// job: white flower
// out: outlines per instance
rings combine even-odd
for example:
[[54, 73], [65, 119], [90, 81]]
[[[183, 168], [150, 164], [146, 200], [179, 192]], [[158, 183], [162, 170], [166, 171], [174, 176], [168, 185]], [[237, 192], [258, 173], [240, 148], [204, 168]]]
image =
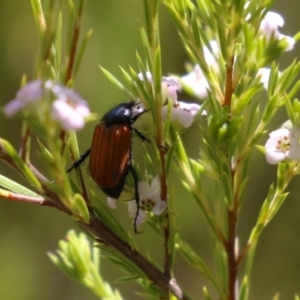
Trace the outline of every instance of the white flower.
[[[146, 222], [147, 218], [147, 215], [145, 211], [143, 211], [140, 207], [139, 212], [137, 217], [136, 217], [137, 209], [137, 205], [135, 201], [136, 200], [131, 200], [128, 205], [128, 209], [129, 217], [133, 218], [135, 220], [135, 224], [133, 224], [137, 227], [135, 228], [139, 228], [142, 223]], [[136, 218], [136, 221], [135, 219]]]
[[258, 76], [260, 77], [260, 81], [263, 85], [266, 90], [268, 90], [269, 79], [271, 70], [270, 68], [260, 68], [257, 73], [257, 77]]
[[273, 36], [275, 39], [280, 40], [285, 39], [287, 45], [285, 50], [288, 51], [293, 49], [295, 42], [295, 41], [292, 37], [286, 36], [282, 34], [278, 31], [279, 27], [281, 27], [284, 25], [284, 21], [282, 17], [282, 16], [277, 13], [269, 11], [262, 20], [260, 25], [260, 29], [263, 34], [264, 35], [265, 35], [267, 39], [269, 39]]
[[78, 131], [78, 130], [82, 129], [85, 123], [85, 119], [90, 115], [90, 111], [87, 102], [80, 97], [77, 93], [70, 89], [59, 85], [55, 85], [51, 88], [53, 92], [58, 99], [53, 101], [51, 114], [53, 118], [59, 122], [63, 129], [67, 131], [74, 130]]
[[[258, 68], [257, 76], [260, 77], [260, 81], [263, 85], [266, 90], [268, 90], [270, 74], [271, 73], [271, 69], [269, 68], [260, 68], [259, 70]], [[278, 76], [282, 75], [281, 74], [280, 70], [279, 72], [278, 70]]]
[[[189, 127], [192, 123], [196, 114], [201, 106], [197, 104], [193, 103], [186, 103], [181, 101], [177, 101], [177, 91], [181, 88], [177, 78], [172, 76], [163, 76], [161, 80], [162, 90], [162, 94], [163, 102], [167, 102], [165, 101], [168, 100], [172, 102], [171, 121], [178, 119], [181, 124], [185, 127]], [[167, 117], [168, 105], [163, 106], [161, 111], [163, 120], [166, 120]], [[152, 82], [152, 77], [150, 72], [146, 72], [146, 75], [149, 81]], [[139, 73], [138, 75], [141, 80], [143, 80], [143, 74]], [[212, 56], [210, 53], [210, 57], [207, 53], [208, 59], [210, 61]], [[206, 115], [206, 111], [202, 113]], [[202, 72], [199, 67], [198, 67], [200, 72]]]
[[116, 209], [117, 205], [117, 199], [110, 197], [108, 197], [107, 199], [108, 205], [111, 207], [109, 208]]
[[[177, 101], [177, 91], [180, 87], [178, 82], [176, 78], [172, 77], [163, 77], [162, 83], [163, 91], [163, 95], [166, 95], [164, 99], [166, 98], [172, 102], [171, 117], [171, 121], [178, 119], [182, 126], [187, 127], [191, 126], [194, 120], [194, 117], [201, 107], [200, 105], [193, 103], [186, 103], [182, 101]], [[166, 120], [168, 111], [168, 105], [163, 106], [161, 111], [163, 120]], [[206, 115], [206, 112], [202, 113]], [[201, 72], [200, 68], [199, 69]]]
[[[197, 96], [202, 99], [208, 97], [209, 86], [208, 82], [203, 72], [198, 64], [196, 64], [193, 70], [189, 73], [181, 77], [181, 82], [184, 88], [191, 92], [192, 94]], [[210, 51], [208, 47], [204, 46], [203, 50], [204, 58], [209, 68], [219, 73], [219, 66], [216, 57], [218, 57], [220, 52], [219, 47], [216, 41], [212, 40], [210, 44], [212, 52]]]
[[196, 64], [193, 71], [181, 77], [182, 84], [185, 89], [191, 90], [192, 93], [202, 99], [207, 97], [208, 95], [209, 85], [199, 65], [197, 64]]
[[[191, 103], [187, 103], [180, 101], [177, 102], [177, 103], [172, 106], [171, 115], [171, 120], [173, 121], [177, 119], [178, 119], [182, 126], [186, 127], [190, 127], [194, 120], [194, 118], [197, 113], [201, 107], [199, 104]], [[167, 117], [168, 107], [167, 105], [162, 107], [162, 117], [165, 121]], [[203, 111], [202, 115], [207, 115], [206, 111]]]
[[298, 127], [293, 127], [290, 131], [290, 136], [289, 134], [290, 142], [290, 148], [289, 152], [287, 156], [292, 160], [297, 161], [300, 159], [300, 128]]
[[39, 100], [42, 96], [43, 94], [42, 81], [40, 80], [34, 80], [36, 81], [31, 81], [29, 82], [18, 91], [16, 95], [16, 98], [12, 100], [4, 106], [4, 112], [6, 116], [10, 117], [17, 113], [20, 110], [25, 107], [29, 104]]
[[[140, 208], [136, 223], [136, 226], [139, 227], [142, 223], [146, 221], [147, 217], [146, 212], [151, 212], [156, 215], [160, 215], [165, 211], [167, 204], [166, 202], [161, 200], [160, 191], [160, 179], [157, 175], [152, 181], [150, 186], [147, 182], [143, 181], [138, 182], [138, 186], [140, 202], [139, 204]], [[128, 208], [129, 216], [135, 218], [137, 210], [137, 205], [135, 201], [129, 201]]]
[[267, 162], [271, 164], [277, 164], [283, 160], [288, 159], [296, 161], [300, 159], [300, 127], [293, 127], [291, 130], [284, 128], [279, 129], [270, 133], [269, 138], [265, 145]]
[[52, 102], [51, 113], [52, 117], [59, 122], [64, 130], [79, 130], [84, 126], [86, 117], [90, 116], [90, 111], [87, 102], [80, 97], [77, 93], [70, 89], [61, 85], [57, 84], [50, 80], [49, 80], [44, 83], [40, 80], [36, 80], [28, 83], [17, 92], [16, 98], [9, 102], [4, 108], [4, 113], [9, 117], [13, 115], [23, 108], [41, 99], [43, 96], [44, 89], [46, 91], [52, 92], [56, 99]]
[[210, 51], [208, 47], [204, 46], [203, 50], [204, 56], [206, 62], [209, 67], [218, 68], [218, 63], [215, 57], [216, 55], [218, 58], [220, 51], [218, 44], [215, 40], [211, 40], [213, 41], [210, 41], [210, 46], [212, 50], [212, 52]]
[[280, 14], [270, 11], [268, 12], [267, 12], [265, 16], [262, 20], [260, 26], [260, 30], [264, 33], [267, 38], [271, 38], [272, 35], [277, 35], [278, 33], [278, 28], [283, 26], [284, 24], [284, 20]]
[[162, 83], [161, 81], [162, 87], [162, 96], [165, 101], [167, 99], [173, 102], [175, 104], [177, 101], [177, 90], [181, 89], [180, 88], [180, 85], [177, 79], [177, 78], [170, 76], [168, 77], [162, 77]]
[[[180, 89], [180, 85], [177, 79], [177, 78], [171, 76], [167, 77], [163, 76], [161, 79], [162, 94], [163, 102], [168, 99], [174, 103], [178, 102], [177, 101], [177, 89], [178, 91]], [[151, 72], [147, 71], [146, 74], [148, 81], [153, 84], [153, 81]], [[144, 77], [142, 73], [139, 73], [138, 75], [139, 79], [143, 81], [144, 79]]]

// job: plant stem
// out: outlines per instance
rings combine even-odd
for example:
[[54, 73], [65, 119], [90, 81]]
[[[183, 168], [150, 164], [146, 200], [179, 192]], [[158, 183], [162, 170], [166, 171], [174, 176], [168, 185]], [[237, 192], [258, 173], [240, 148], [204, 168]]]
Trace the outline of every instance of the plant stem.
[[226, 68], [226, 79], [225, 94], [224, 101], [223, 105], [226, 106], [231, 107], [231, 102], [233, 91], [234, 93], [233, 86], [233, 80], [234, 82], [233, 75], [233, 68], [234, 56], [232, 56], [230, 65], [227, 65]]
[[[232, 191], [235, 191], [233, 198], [233, 207], [228, 207], [227, 210], [228, 234], [227, 245], [226, 244], [227, 257], [228, 279], [228, 296], [227, 300], [236, 300], [237, 294], [237, 278], [238, 266], [236, 248], [236, 234], [238, 215], [239, 208], [238, 193], [236, 192], [235, 185], [239, 186], [238, 177], [236, 181], [235, 178], [237, 173], [231, 168], [231, 187]], [[223, 105], [229, 107], [229, 112], [231, 109], [231, 104], [233, 92], [234, 92], [233, 85], [234, 80], [233, 75], [233, 68], [234, 56], [232, 56], [230, 60], [230, 64], [226, 65], [226, 75], [225, 94], [224, 101]], [[228, 117], [230, 118], [230, 114]]]
[[95, 235], [103, 243], [116, 249], [131, 261], [135, 263], [148, 277], [150, 280], [166, 294], [166, 300], [169, 292], [171, 292], [177, 299], [184, 300], [191, 299], [186, 295], [184, 294], [174, 280], [173, 280], [165, 274], [160, 271], [154, 266], [144, 257], [135, 249], [134, 249], [126, 242], [122, 240], [112, 231], [107, 227], [98, 219], [93, 215], [91, 215], [90, 223], [86, 224], [82, 223], [82, 225]]
[[[178, 300], [189, 300], [190, 298], [185, 294], [181, 290], [174, 279], [159, 270], [152, 264], [134, 248], [129, 244], [120, 238], [95, 216], [95, 215], [90, 207], [90, 212], [91, 218], [89, 224], [84, 223], [82, 220], [78, 222], [89, 231], [94, 234], [97, 239], [100, 240], [107, 245], [117, 250], [134, 263], [142, 270], [152, 283], [156, 285], [160, 290], [166, 294], [166, 300], [170, 291]], [[6, 199], [23, 201], [24, 202], [46, 206], [54, 207], [72, 217], [72, 212], [62, 204], [60, 200], [55, 193], [48, 189], [47, 185], [42, 184], [45, 198], [24, 197], [8, 192], [11, 196], [4, 198]], [[17, 171], [20, 172], [20, 171], [14, 162], [0, 145], [0, 158]], [[38, 178], [44, 182], [48, 182], [46, 178], [32, 165], [30, 163], [30, 169], [35, 170], [35, 174], [39, 174]]]
[[238, 265], [237, 264], [235, 249], [236, 234], [237, 218], [237, 211], [235, 206], [232, 210], [228, 209], [227, 213], [228, 219], [228, 231], [227, 254], [228, 278], [228, 300], [236, 300], [236, 289]]
[[82, 17], [84, 2], [85, 1], [81, 0], [79, 4], [78, 12], [76, 17], [74, 23], [73, 33], [71, 46], [69, 55], [69, 59], [66, 74], [65, 80], [65, 84], [68, 84], [69, 80], [71, 80], [75, 63], [76, 52], [79, 39]]

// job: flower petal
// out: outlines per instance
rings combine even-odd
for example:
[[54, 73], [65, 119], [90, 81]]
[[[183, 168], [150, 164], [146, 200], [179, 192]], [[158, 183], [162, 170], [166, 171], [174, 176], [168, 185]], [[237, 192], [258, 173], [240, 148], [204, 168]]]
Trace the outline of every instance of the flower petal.
[[181, 80], [183, 85], [187, 90], [191, 90], [192, 93], [202, 99], [207, 97], [208, 95], [209, 85], [199, 65], [197, 64], [196, 64], [193, 71], [181, 77]]
[[42, 96], [43, 94], [42, 81], [40, 80], [34, 80], [36, 81], [31, 81], [29, 82], [18, 91], [16, 95], [16, 98], [7, 103], [4, 107], [4, 113], [9, 117], [13, 116], [15, 114], [24, 107], [28, 105], [31, 101], [32, 102], [39, 100]]
[[286, 156], [292, 160], [297, 161], [300, 159], [300, 128], [296, 126], [290, 130], [289, 138], [290, 142], [290, 148]]
[[277, 164], [285, 159], [285, 157], [286, 157], [284, 153], [280, 151], [267, 151], [266, 154], [266, 159], [269, 164]]
[[138, 188], [140, 199], [145, 199], [149, 198], [150, 192], [151, 194], [151, 189], [149, 184], [147, 182], [143, 181], [139, 181], [138, 184]]
[[166, 201], [161, 201], [157, 203], [156, 204], [153, 208], [152, 211], [155, 215], [159, 215], [163, 213], [165, 210], [167, 206], [167, 205]]
[[260, 68], [258, 71], [256, 76], [259, 76], [260, 77], [260, 81], [263, 85], [266, 90], [268, 90], [269, 80], [271, 69], [269, 68]]
[[151, 183], [151, 190], [159, 195], [160, 195], [161, 191], [161, 186], [160, 179], [159, 175], [158, 175], [154, 177]]
[[284, 25], [284, 21], [282, 17], [277, 13], [270, 11], [269, 11], [262, 20], [262, 21], [260, 25], [260, 29], [264, 34], [267, 38], [269, 38], [273, 35], [276, 36], [278, 29], [278, 27], [282, 27]]
[[[135, 224], [138, 229], [142, 223], [146, 222], [147, 218], [147, 214], [142, 210], [140, 208]], [[134, 220], [133, 221], [134, 223]]]
[[108, 197], [107, 200], [108, 205], [113, 209], [116, 209], [117, 205], [117, 199], [110, 197]]
[[13, 99], [5, 105], [3, 109], [4, 113], [7, 117], [11, 117], [24, 107], [25, 104], [24, 101], [23, 101], [19, 99]]
[[179, 120], [182, 125], [187, 128], [187, 127], [191, 126], [194, 120], [194, 115], [190, 112], [185, 110], [179, 109], [178, 110], [179, 116]]
[[267, 141], [265, 145], [266, 153], [266, 159], [268, 163], [272, 164], [276, 164], [284, 160], [289, 152], [290, 148], [290, 132], [291, 131], [286, 128], [280, 128], [280, 129], [273, 131], [269, 134], [269, 138]]
[[[128, 203], [128, 211], [129, 215], [131, 218], [135, 218], [136, 217], [137, 209], [137, 205], [135, 201], [133, 200]], [[141, 209], [140, 209], [137, 217], [136, 224], [137, 228], [143, 223], [147, 220], [147, 216], [146, 212]]]
[[76, 112], [77, 111], [68, 104], [68, 103], [63, 100], [55, 100], [52, 105], [52, 109], [51, 113], [53, 118], [59, 122], [63, 129], [67, 131], [74, 130], [78, 131], [78, 130], [82, 129], [85, 123], [84, 122], [84, 118]]

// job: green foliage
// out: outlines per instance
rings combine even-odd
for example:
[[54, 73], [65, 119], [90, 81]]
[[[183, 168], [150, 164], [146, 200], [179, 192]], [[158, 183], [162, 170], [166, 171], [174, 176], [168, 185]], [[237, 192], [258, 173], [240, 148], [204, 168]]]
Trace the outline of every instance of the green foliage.
[[[31, 4], [39, 36], [39, 48], [33, 80], [23, 77], [22, 84], [26, 91], [31, 82], [40, 83], [39, 96], [28, 96], [22, 89], [17, 93], [23, 124], [20, 153], [7, 140], [0, 138], [0, 157], [27, 180], [34, 192], [0, 174], [0, 197], [54, 207], [70, 216], [96, 243], [92, 246], [85, 234], [68, 233], [66, 241], [60, 241], [57, 254], [49, 254], [52, 261], [70, 277], [90, 289], [102, 299], [124, 299], [103, 280], [99, 267], [101, 259], [105, 258], [126, 274], [118, 282], [136, 281], [145, 290], [137, 294], [146, 299], [192, 299], [176, 280], [176, 255], [180, 254], [193, 269], [210, 284], [210, 288], [198, 286], [197, 291], [207, 300], [213, 299], [213, 292], [222, 300], [249, 300], [251, 272], [255, 261], [256, 247], [265, 228], [277, 214], [288, 195], [287, 188], [293, 177], [300, 173], [299, 155], [300, 105], [296, 96], [300, 87], [298, 77], [300, 64], [296, 59], [285, 69], [280, 69], [276, 60], [292, 46], [290, 39], [274, 31], [267, 33], [262, 29], [273, 1], [201, 0], [144, 0], [145, 26], [140, 23], [140, 33], [143, 49], [143, 55], [136, 51], [136, 67], [119, 67], [124, 80], [119, 80], [113, 73], [101, 66], [101, 71], [113, 86], [146, 107], [144, 131], [151, 142], [142, 148], [142, 164], [138, 159], [134, 163], [139, 179], [140, 208], [138, 217], [149, 226], [141, 230], [145, 236], [152, 230], [159, 243], [162, 259], [157, 261], [151, 253], [143, 253], [138, 247], [138, 238], [129, 233], [102, 197], [86, 184], [80, 168], [76, 168], [76, 180], [72, 180], [66, 172], [68, 159], [76, 161], [81, 157], [75, 132], [64, 128], [63, 124], [53, 117], [53, 104], [57, 99], [58, 90], [65, 90], [68, 105], [76, 109], [83, 100], [71, 89], [76, 79], [92, 30], [80, 35], [85, 1], [46, 1], [32, 0]], [[250, 159], [255, 149], [260, 150], [271, 164], [278, 164], [276, 181], [272, 183], [249, 235], [243, 238], [245, 245], [238, 245], [238, 224], [248, 184]], [[192, 64], [196, 65], [192, 74], [196, 80], [190, 85], [185, 83], [186, 77], [166, 76], [162, 66], [163, 49], [160, 41], [159, 10], [162, 5], [166, 7]], [[176, 187], [171, 184], [175, 174], [191, 199], [185, 200], [189, 207], [192, 200], [206, 222], [206, 231], [210, 234], [212, 262], [209, 262], [186, 241], [180, 230], [180, 224], [189, 220], [180, 220]], [[285, 134], [274, 131], [269, 141], [275, 138], [275, 146], [257, 145], [278, 112], [285, 108], [289, 119], [281, 128]], [[49, 180], [30, 163], [32, 136], [37, 137], [40, 156], [47, 167]], [[184, 136], [192, 123], [198, 123], [193, 138], [197, 154], [191, 157], [184, 141]], [[132, 202], [133, 181], [129, 179], [120, 198], [127, 204], [129, 213]], [[177, 99], [180, 86], [197, 102], [187, 104]], [[88, 123], [99, 117], [90, 113], [83, 121]], [[200, 231], [195, 227], [193, 233], [197, 240]], [[238, 278], [243, 279], [238, 287]], [[141, 186], [147, 186], [143, 192]]]
[[82, 284], [91, 290], [103, 300], [119, 300], [123, 299], [119, 292], [116, 290], [111, 289], [110, 285], [103, 280], [99, 273], [100, 253], [98, 248], [93, 247], [91, 243], [83, 233], [77, 234], [73, 231], [69, 231], [65, 240], [60, 241], [59, 246], [59, 250], [57, 250], [56, 254], [50, 253], [48, 254], [53, 263], [65, 273], [74, 280]]

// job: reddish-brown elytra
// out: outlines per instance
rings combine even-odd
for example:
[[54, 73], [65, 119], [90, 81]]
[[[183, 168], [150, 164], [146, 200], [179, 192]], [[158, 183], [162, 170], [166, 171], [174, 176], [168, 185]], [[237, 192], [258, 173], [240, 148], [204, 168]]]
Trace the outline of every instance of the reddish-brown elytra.
[[133, 127], [133, 123], [143, 114], [148, 111], [140, 106], [138, 102], [130, 101], [131, 102], [122, 103], [117, 106], [105, 114], [101, 120], [101, 123], [95, 127], [91, 148], [84, 153], [79, 160], [74, 163], [72, 167], [67, 170], [69, 173], [73, 168], [77, 168], [90, 154], [89, 170], [92, 178], [106, 195], [113, 198], [118, 199], [124, 187], [128, 172], [131, 172], [134, 180], [135, 198], [137, 205], [137, 210], [134, 222], [134, 229], [137, 233], [136, 222], [139, 211], [139, 204], [138, 181], [137, 173], [132, 165], [131, 149], [132, 143], [131, 139], [133, 130], [143, 140], [150, 141], [142, 135], [137, 129]]

